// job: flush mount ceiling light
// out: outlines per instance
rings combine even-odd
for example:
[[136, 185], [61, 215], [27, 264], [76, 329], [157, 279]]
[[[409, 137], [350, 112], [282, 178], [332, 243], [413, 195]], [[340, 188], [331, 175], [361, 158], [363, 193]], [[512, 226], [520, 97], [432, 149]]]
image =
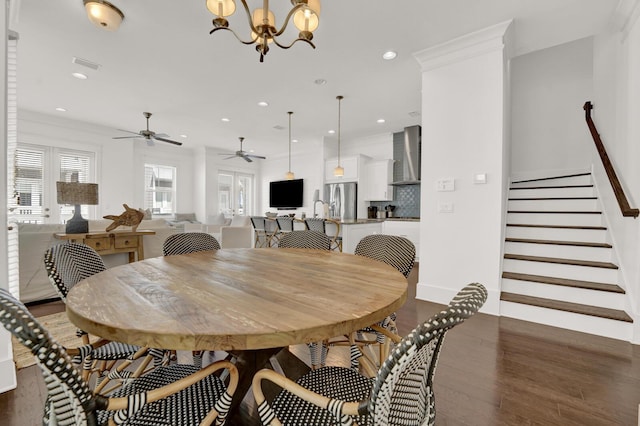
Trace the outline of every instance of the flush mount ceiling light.
[[81, 80], [85, 80], [89, 77], [88, 76], [82, 73], [78, 72], [73, 72], [72, 75], [74, 77]]
[[344, 97], [340, 95], [335, 98], [338, 100], [338, 128], [337, 132], [338, 146], [338, 164], [334, 171], [334, 176], [339, 177], [344, 177], [344, 169], [341, 165], [340, 158], [340, 151], [341, 139], [340, 135], [341, 123], [341, 101]]
[[91, 22], [100, 28], [110, 31], [116, 31], [124, 18], [124, 14], [114, 5], [104, 0], [83, 0], [88, 17]]
[[[302, 41], [308, 44], [315, 49], [315, 45], [311, 42], [313, 35], [319, 24], [320, 6], [320, 0], [291, 0], [292, 7], [288, 13], [281, 28], [276, 30], [275, 23], [275, 15], [269, 8], [269, 0], [263, 0], [263, 7], [254, 9], [252, 13], [245, 0], [240, 0], [247, 16], [251, 33], [250, 41], [243, 41], [229, 26], [229, 21], [225, 18], [234, 14], [236, 7], [235, 0], [206, 0], [207, 9], [216, 17], [212, 22], [215, 28], [209, 32], [211, 34], [219, 30], [227, 30], [232, 32], [241, 43], [249, 45], [255, 44], [256, 49], [260, 54], [260, 62], [263, 62], [265, 56], [269, 50], [269, 44], [273, 43], [280, 48], [287, 49], [297, 42]], [[284, 33], [288, 24], [293, 19], [294, 24], [300, 32], [297, 38], [288, 45], [279, 43], [278, 37]]]
[[383, 53], [382, 57], [386, 60], [392, 60], [396, 58], [397, 57], [397, 53], [395, 51], [391, 51], [391, 50]]
[[288, 112], [289, 118], [289, 124], [288, 145], [288, 171], [285, 175], [286, 180], [293, 180], [295, 176], [294, 175], [294, 174], [291, 170], [291, 141], [292, 143], [291, 134], [291, 117], [293, 113], [292, 111]]

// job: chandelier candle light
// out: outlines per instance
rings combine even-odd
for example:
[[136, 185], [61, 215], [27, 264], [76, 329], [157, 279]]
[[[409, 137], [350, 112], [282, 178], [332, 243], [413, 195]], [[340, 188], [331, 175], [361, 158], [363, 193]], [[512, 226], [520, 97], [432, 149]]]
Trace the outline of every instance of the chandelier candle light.
[[[234, 13], [236, 8], [235, 0], [206, 0], [207, 9], [217, 17], [212, 21], [215, 28], [209, 32], [211, 34], [219, 30], [230, 30], [241, 43], [249, 45], [256, 44], [256, 49], [260, 54], [260, 63], [269, 50], [268, 45], [273, 42], [280, 48], [287, 49], [297, 42], [302, 41], [310, 45], [315, 49], [315, 45], [311, 42], [313, 35], [319, 24], [320, 6], [320, 0], [290, 0], [293, 6], [287, 15], [281, 28], [277, 30], [275, 24], [275, 15], [269, 8], [269, 0], [263, 0], [263, 8], [256, 8], [252, 13], [245, 0], [240, 0], [247, 15], [251, 32], [251, 38], [248, 42], [243, 40], [229, 27], [229, 23], [226, 18]], [[283, 34], [292, 18], [294, 25], [300, 30], [298, 37], [288, 45], [279, 43], [278, 37]]]
[[341, 113], [341, 101], [344, 97], [340, 95], [335, 98], [338, 100], [338, 129], [337, 133], [338, 143], [338, 164], [334, 171], [334, 176], [339, 177], [344, 177], [344, 169], [341, 165], [340, 156], [341, 134], [340, 133], [341, 121], [340, 117]]
[[288, 112], [289, 118], [289, 125], [288, 146], [288, 150], [289, 154], [288, 161], [288, 171], [285, 175], [286, 180], [293, 180], [294, 178], [294, 174], [291, 170], [291, 117], [293, 113], [292, 111]]

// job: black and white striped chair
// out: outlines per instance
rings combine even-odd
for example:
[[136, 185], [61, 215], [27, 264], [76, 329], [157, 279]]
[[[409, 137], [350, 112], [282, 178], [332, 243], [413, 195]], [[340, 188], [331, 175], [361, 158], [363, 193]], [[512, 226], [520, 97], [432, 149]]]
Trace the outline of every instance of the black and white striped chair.
[[336, 220], [332, 219], [316, 218], [304, 218], [306, 229], [316, 231], [327, 234], [327, 222], [331, 223], [335, 228], [335, 233], [330, 237], [331, 241], [331, 250], [335, 250], [342, 251], [342, 238], [340, 235], [340, 222]]
[[[74, 348], [72, 352], [78, 351], [77, 362], [82, 362], [83, 374], [84, 379], [89, 381], [92, 374], [97, 373], [96, 390], [102, 390], [111, 379], [125, 379], [141, 375], [152, 360], [155, 368], [165, 361], [164, 352], [127, 344], [102, 340], [91, 344], [88, 334], [82, 330], [78, 330], [77, 335], [82, 338], [83, 347]], [[49, 280], [56, 290], [62, 301], [66, 301], [67, 294], [78, 282], [95, 274], [107, 270], [104, 262], [98, 253], [88, 245], [70, 242], [55, 245], [46, 250], [44, 256], [44, 264]], [[133, 372], [126, 369], [134, 361], [142, 357], [147, 357]], [[117, 366], [117, 361], [125, 361]]]
[[295, 218], [290, 216], [278, 216], [275, 218], [276, 226], [276, 230], [273, 236], [272, 241], [273, 245], [280, 246], [280, 241], [282, 237], [291, 232], [294, 231]]
[[185, 254], [202, 251], [219, 250], [221, 247], [219, 243], [215, 237], [209, 234], [201, 232], [188, 232], [184, 233], [171, 234], [163, 243], [163, 252], [164, 256]]
[[[223, 425], [238, 381], [238, 372], [234, 365], [226, 361], [219, 361], [200, 371], [193, 366], [177, 364], [160, 367], [122, 387], [108, 396], [93, 393], [84, 379], [80, 376], [63, 347], [59, 345], [25, 307], [7, 291], [0, 288], [0, 321], [6, 329], [14, 335], [20, 343], [31, 350], [43, 374], [48, 394], [45, 404], [43, 418], [43, 425], [90, 425], [105, 424], [109, 420], [118, 425], [195, 425], [207, 418], [207, 424]], [[227, 387], [214, 373], [220, 370], [228, 370], [230, 379]]]
[[278, 248], [304, 248], [309, 249], [330, 250], [331, 242], [330, 238], [325, 234], [321, 232], [308, 230], [297, 230], [288, 232], [282, 236], [278, 244]]
[[[486, 301], [487, 292], [483, 284], [473, 283], [463, 288], [451, 301], [448, 307], [417, 327], [404, 338], [398, 338], [398, 343], [382, 365], [373, 379], [361, 375], [352, 369], [341, 367], [326, 367], [311, 371], [294, 382], [270, 370], [262, 369], [254, 377], [252, 386], [262, 425], [305, 425], [309, 426], [326, 425], [434, 425], [436, 413], [433, 383], [437, 363], [445, 334], [454, 327], [474, 315]], [[283, 389], [269, 405], [265, 398], [260, 385], [266, 380], [276, 384]]]
[[254, 247], [256, 248], [271, 247], [273, 235], [274, 235], [275, 231], [269, 231], [268, 226], [267, 218], [263, 216], [251, 216], [250, 218], [254, 231]]

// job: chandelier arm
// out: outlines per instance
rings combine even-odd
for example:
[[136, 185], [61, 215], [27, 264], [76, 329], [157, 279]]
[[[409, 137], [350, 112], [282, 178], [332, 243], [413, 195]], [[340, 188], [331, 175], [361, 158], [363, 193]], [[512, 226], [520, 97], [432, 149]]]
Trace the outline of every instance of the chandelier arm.
[[213, 29], [212, 29], [209, 34], [213, 34], [215, 32], [219, 30], [226, 30], [231, 32], [235, 36], [237, 40], [243, 44], [248, 45], [254, 44], [256, 42], [257, 38], [255, 40], [245, 41], [240, 38], [236, 33], [235, 31], [227, 27], [218, 27]]
[[[287, 27], [294, 13], [306, 5], [303, 3], [298, 3], [291, 9], [284, 20], [283, 26], [276, 33], [272, 34], [274, 38], [283, 34]], [[244, 3], [244, 0], [240, 0], [243, 1]]]
[[254, 33], [258, 34], [259, 30], [254, 26], [252, 19], [252, 14], [245, 0], [240, 0], [245, 10], [248, 21], [250, 28]]
[[283, 45], [278, 42], [275, 38], [272, 38], [273, 42], [279, 47], [283, 49], [288, 49], [292, 47], [296, 42], [300, 41], [308, 43], [311, 47], [315, 49], [316, 47], [313, 43], [312, 41], [302, 38], [298, 38], [288, 45]]

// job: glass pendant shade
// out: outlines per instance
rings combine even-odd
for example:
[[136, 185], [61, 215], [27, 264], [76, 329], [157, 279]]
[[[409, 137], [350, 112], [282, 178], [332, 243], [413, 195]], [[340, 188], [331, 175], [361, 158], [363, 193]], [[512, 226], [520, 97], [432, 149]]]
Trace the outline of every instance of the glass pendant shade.
[[308, 0], [307, 5], [294, 13], [293, 20], [294, 24], [298, 30], [302, 31], [306, 31], [313, 32], [319, 26], [320, 4], [320, 0]]
[[337, 177], [343, 177], [344, 175], [344, 168], [339, 165], [334, 169], [334, 176]]
[[294, 173], [290, 171], [288, 171], [285, 175], [285, 179], [288, 180], [293, 180], [295, 177]]
[[226, 17], [231, 15], [235, 12], [236, 6], [234, 0], [207, 0], [206, 5], [207, 9], [213, 14], [220, 17]]

